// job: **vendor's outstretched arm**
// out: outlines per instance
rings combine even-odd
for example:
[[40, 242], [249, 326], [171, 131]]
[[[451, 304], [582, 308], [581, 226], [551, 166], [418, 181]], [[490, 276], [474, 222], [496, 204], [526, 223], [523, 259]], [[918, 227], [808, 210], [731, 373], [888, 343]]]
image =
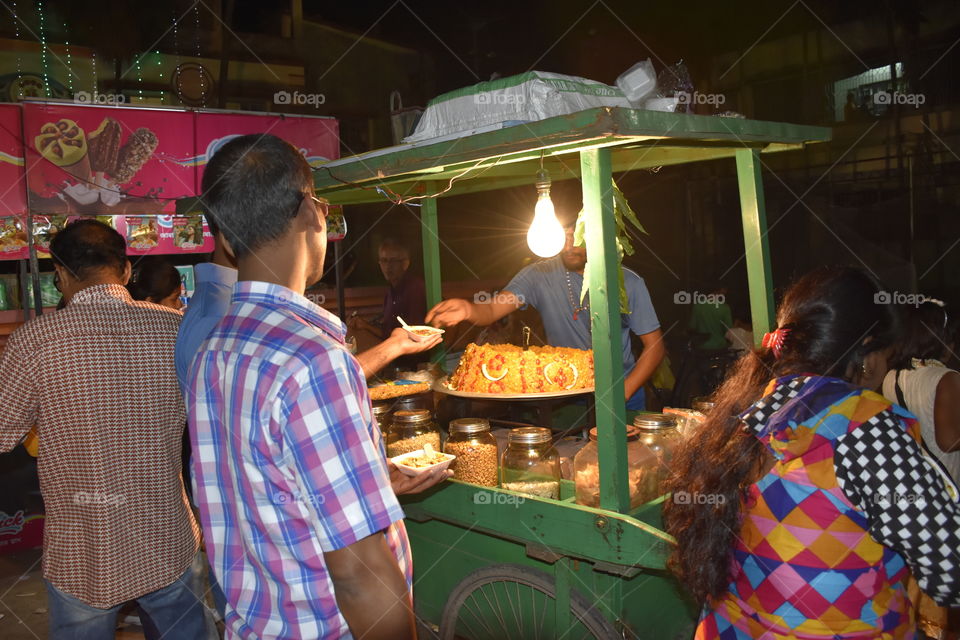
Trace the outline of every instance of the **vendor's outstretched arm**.
[[640, 335], [643, 345], [643, 351], [631, 371], [627, 372], [624, 381], [626, 399], [628, 399], [650, 379], [659, 365], [666, 353], [661, 330], [657, 329], [651, 332]]
[[478, 303], [472, 303], [464, 299], [451, 299], [440, 302], [428, 312], [425, 320], [427, 324], [440, 327], [453, 326], [465, 321], [481, 326], [486, 326], [493, 323], [522, 306], [518, 299], [511, 291], [502, 290], [490, 302]]
[[366, 378], [370, 378], [395, 359], [402, 356], [423, 352], [439, 344], [442, 340], [442, 335], [438, 334], [420, 342], [414, 341], [404, 329], [396, 328], [387, 339], [373, 347], [356, 355]]

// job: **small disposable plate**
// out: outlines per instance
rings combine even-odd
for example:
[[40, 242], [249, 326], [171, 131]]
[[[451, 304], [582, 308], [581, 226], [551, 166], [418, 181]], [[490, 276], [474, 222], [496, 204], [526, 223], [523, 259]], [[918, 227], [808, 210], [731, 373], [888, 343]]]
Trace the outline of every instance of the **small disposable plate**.
[[407, 463], [414, 458], [420, 457], [426, 455], [422, 449], [394, 457], [391, 460], [403, 474], [410, 476], [417, 476], [424, 473], [434, 473], [447, 469], [456, 456], [452, 454], [437, 452], [433, 452], [437, 455], [444, 456], [443, 460], [428, 466], [413, 466]]
[[425, 325], [415, 325], [404, 328], [414, 341], [420, 342], [428, 339], [436, 335], [444, 334], [445, 330]]

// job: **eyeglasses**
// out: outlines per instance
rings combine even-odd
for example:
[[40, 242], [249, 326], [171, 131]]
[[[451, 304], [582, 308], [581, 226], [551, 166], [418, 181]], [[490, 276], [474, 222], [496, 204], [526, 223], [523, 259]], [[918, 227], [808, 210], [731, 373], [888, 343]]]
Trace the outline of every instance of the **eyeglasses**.
[[301, 198], [291, 217], [295, 217], [297, 214], [304, 199], [308, 197], [312, 199], [317, 209], [325, 218], [328, 216], [329, 204], [325, 199], [318, 198], [312, 194], [304, 193]]

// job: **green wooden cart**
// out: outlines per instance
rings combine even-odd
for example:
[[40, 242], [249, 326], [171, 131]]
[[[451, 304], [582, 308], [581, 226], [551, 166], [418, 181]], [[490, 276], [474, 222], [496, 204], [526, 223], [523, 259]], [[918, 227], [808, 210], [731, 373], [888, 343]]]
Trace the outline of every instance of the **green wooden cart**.
[[661, 499], [630, 511], [628, 497], [624, 390], [619, 329], [618, 283], [611, 181], [614, 172], [732, 157], [737, 165], [754, 335], [763, 336], [773, 319], [772, 289], [761, 176], [762, 154], [802, 148], [804, 144], [830, 140], [830, 129], [750, 120], [612, 108], [599, 108], [460, 138], [384, 149], [331, 162], [316, 172], [316, 192], [334, 204], [385, 202], [385, 194], [420, 198], [425, 280], [429, 307], [441, 300], [441, 280], [436, 198], [534, 183], [541, 160], [554, 180], [580, 178], [587, 221], [586, 241], [591, 263], [589, 287], [591, 305], [601, 488], [599, 509], [575, 504], [573, 483], [563, 481], [559, 500], [533, 498], [505, 490], [450, 481], [435, 490], [403, 500], [414, 555], [415, 605], [422, 632], [445, 639], [612, 638], [691, 638], [697, 612], [665, 568], [672, 540], [661, 528]]

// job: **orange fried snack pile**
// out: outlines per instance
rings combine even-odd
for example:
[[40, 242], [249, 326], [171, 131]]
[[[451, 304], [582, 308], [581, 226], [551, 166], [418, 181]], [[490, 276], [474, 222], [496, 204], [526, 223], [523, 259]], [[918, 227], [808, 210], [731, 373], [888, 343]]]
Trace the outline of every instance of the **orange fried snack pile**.
[[594, 367], [592, 351], [561, 347], [530, 347], [527, 351], [515, 345], [478, 345], [471, 343], [466, 348], [458, 366], [450, 380], [450, 387], [458, 391], [484, 393], [509, 393], [513, 394], [569, 391], [577, 389], [593, 388], [594, 382]]

